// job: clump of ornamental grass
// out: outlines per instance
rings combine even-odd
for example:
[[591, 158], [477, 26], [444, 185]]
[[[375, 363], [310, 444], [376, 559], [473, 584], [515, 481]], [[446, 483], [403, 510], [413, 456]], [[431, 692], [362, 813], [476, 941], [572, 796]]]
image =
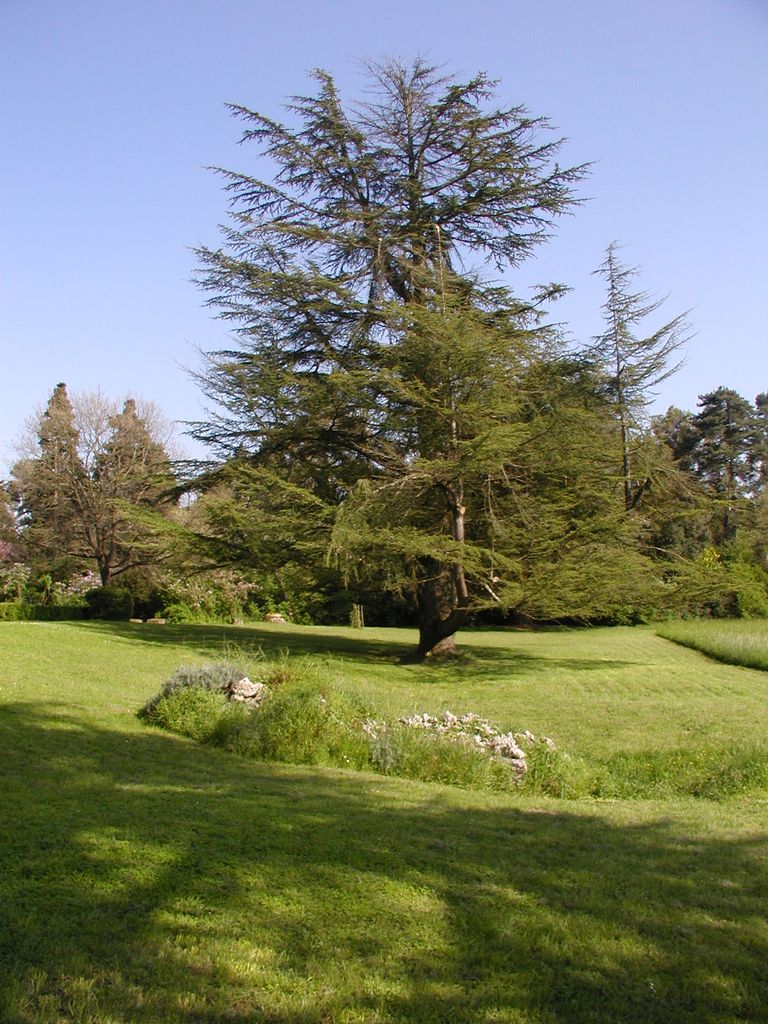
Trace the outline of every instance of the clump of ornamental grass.
[[371, 770], [387, 775], [458, 786], [464, 788], [509, 791], [516, 787], [519, 776], [507, 762], [493, 756], [468, 740], [416, 729], [399, 721], [369, 734], [369, 765]]
[[243, 716], [243, 709], [228, 699], [226, 690], [246, 676], [245, 667], [231, 662], [221, 661], [203, 665], [179, 667], [165, 683], [159, 693], [152, 697], [139, 712], [139, 717], [151, 724], [175, 733], [203, 742], [211, 741], [221, 730], [224, 722]]

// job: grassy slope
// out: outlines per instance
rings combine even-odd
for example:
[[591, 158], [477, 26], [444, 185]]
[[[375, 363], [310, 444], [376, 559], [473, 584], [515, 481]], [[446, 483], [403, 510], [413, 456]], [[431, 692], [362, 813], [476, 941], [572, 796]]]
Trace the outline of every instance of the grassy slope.
[[0, 973], [3, 1022], [193, 1022], [448, 1021], [485, 1022], [760, 1021], [768, 1018], [768, 871], [765, 858], [766, 802], [567, 803], [494, 797], [361, 775], [251, 764], [142, 727], [132, 714], [178, 663], [222, 649], [222, 635], [266, 648], [334, 649], [329, 667], [394, 709], [472, 708], [500, 721], [552, 734], [586, 751], [594, 734], [606, 751], [677, 742], [690, 728], [718, 719], [721, 731], [765, 730], [764, 675], [718, 665], [640, 629], [548, 634], [475, 634], [464, 638], [474, 654], [454, 668], [383, 665], [379, 657], [406, 638], [389, 631], [158, 629], [69, 624], [5, 623], [0, 625]]

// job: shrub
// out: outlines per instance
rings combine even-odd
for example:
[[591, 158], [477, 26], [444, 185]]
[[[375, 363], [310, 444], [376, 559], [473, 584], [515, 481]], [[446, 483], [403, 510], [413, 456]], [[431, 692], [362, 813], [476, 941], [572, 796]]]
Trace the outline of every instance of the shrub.
[[184, 666], [177, 669], [158, 694], [151, 698], [139, 712], [139, 716], [151, 724], [200, 741], [223, 745], [236, 727], [247, 717], [248, 711], [243, 705], [229, 701], [224, 691], [232, 684], [243, 678], [246, 673], [242, 665], [222, 661], [199, 666]]
[[23, 602], [2, 602], [0, 606], [0, 621], [63, 621], [84, 619], [87, 613], [85, 607], [78, 605], [52, 605], [30, 604]]
[[370, 764], [369, 744], [362, 728], [370, 710], [355, 698], [336, 688], [313, 681], [300, 681], [287, 684], [272, 695], [270, 699], [252, 711], [247, 720], [236, 727], [226, 741], [226, 746], [234, 752], [251, 758], [305, 764], [320, 764], [363, 769]]
[[24, 603], [20, 601], [9, 601], [0, 603], [0, 621], [20, 621], [32, 619], [33, 606]]
[[340, 689], [318, 681], [304, 678], [297, 683], [287, 683], [265, 703], [253, 710], [247, 720], [235, 724], [232, 734], [225, 742], [228, 748], [239, 755], [257, 759], [324, 765], [375, 771], [384, 774], [465, 787], [507, 791], [516, 787], [517, 776], [508, 762], [491, 756], [468, 737], [442, 734], [412, 727], [402, 723], [388, 724], [374, 717], [371, 708], [356, 697]]
[[168, 622], [176, 624], [185, 623], [205, 622], [205, 617], [198, 612], [193, 611], [187, 604], [181, 601], [175, 601], [163, 606], [161, 610], [161, 614]]
[[130, 592], [122, 588], [114, 586], [107, 586], [89, 590], [85, 595], [85, 600], [90, 618], [109, 620], [129, 619], [133, 613], [134, 602]]
[[152, 697], [139, 712], [138, 716], [154, 722], [154, 710], [160, 703], [185, 690], [194, 689], [220, 693], [248, 674], [244, 665], [228, 661], [220, 661], [202, 665], [180, 666], [165, 683], [159, 693]]
[[204, 742], [217, 732], [222, 717], [227, 709], [229, 702], [223, 693], [197, 687], [193, 687], [175, 692], [156, 701], [151, 711], [146, 715], [146, 719], [153, 724], [172, 732]]
[[87, 617], [87, 609], [82, 605], [32, 605], [32, 618], [36, 620], [45, 621], [61, 621], [82, 620]]

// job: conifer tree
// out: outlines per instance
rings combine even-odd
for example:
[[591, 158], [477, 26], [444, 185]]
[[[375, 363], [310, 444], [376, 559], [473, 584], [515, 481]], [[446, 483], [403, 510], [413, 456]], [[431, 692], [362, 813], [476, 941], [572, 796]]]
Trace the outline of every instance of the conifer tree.
[[79, 432], [75, 424], [74, 410], [64, 383], [58, 383], [39, 422], [36, 457], [24, 459], [13, 467], [12, 491], [16, 498], [25, 547], [30, 554], [32, 563], [58, 573], [65, 573], [77, 541], [78, 495], [86, 475], [78, 450]]
[[585, 169], [559, 167], [554, 160], [561, 141], [548, 136], [548, 123], [519, 107], [493, 108], [494, 84], [483, 74], [461, 83], [420, 60], [368, 66], [367, 101], [344, 106], [330, 74], [316, 71], [317, 93], [294, 98], [289, 109], [294, 128], [240, 106], [232, 110], [247, 125], [244, 135], [275, 168], [273, 180], [222, 170], [232, 213], [221, 249], [199, 249], [202, 283], [219, 315], [233, 327], [240, 346], [211, 354], [198, 380], [221, 410], [193, 434], [224, 458], [249, 458], [255, 465], [281, 464], [289, 480], [321, 491], [341, 506], [332, 541], [339, 558], [363, 571], [392, 574], [388, 586], [413, 588], [420, 611], [419, 658], [449, 646], [472, 605], [505, 582], [491, 571], [489, 491], [512, 484], [513, 467], [535, 430], [517, 387], [540, 339], [536, 302], [523, 303], [507, 290], [484, 283], [479, 271], [486, 263], [498, 270], [518, 267], [548, 235], [556, 218], [574, 207], [573, 189]]
[[162, 445], [154, 439], [137, 411], [136, 402], [128, 398], [121, 413], [100, 393], [76, 397], [76, 408], [70, 400], [64, 384], [58, 384], [39, 422], [37, 452], [14, 466], [11, 484], [19, 513], [21, 541], [31, 565], [65, 579], [74, 567], [96, 564], [103, 586], [130, 569], [152, 563], [158, 556], [160, 548], [151, 528], [139, 519], [141, 510], [155, 509], [166, 513], [174, 503], [166, 496], [174, 482], [170, 461]]
[[722, 542], [732, 538], [737, 525], [739, 508], [744, 506], [745, 500], [754, 496], [759, 474], [753, 457], [757, 426], [755, 411], [749, 401], [732, 389], [720, 387], [699, 397], [699, 411], [692, 419], [693, 441], [690, 458], [692, 471], [717, 499], [719, 512], [716, 540]]
[[754, 420], [755, 427], [753, 444], [750, 459], [756, 478], [756, 485], [762, 493], [766, 494], [766, 484], [768, 484], [768, 392], [762, 392], [756, 396]]
[[103, 585], [113, 576], [153, 561], [159, 557], [161, 549], [152, 534], [137, 518], [137, 513], [147, 509], [166, 510], [173, 505], [170, 493], [174, 480], [169, 458], [163, 447], [151, 435], [145, 423], [137, 414], [136, 400], [128, 398], [121, 412], [108, 417], [110, 432], [102, 448], [96, 452], [89, 490], [90, 511], [83, 524], [88, 547], [96, 559]]
[[650, 480], [646, 474], [638, 474], [634, 463], [636, 451], [635, 441], [645, 426], [647, 408], [654, 395], [654, 388], [674, 374], [681, 365], [679, 354], [689, 335], [685, 314], [681, 314], [646, 336], [638, 336], [637, 327], [662, 306], [663, 300], [653, 300], [648, 292], [633, 290], [638, 269], [624, 264], [618, 259], [618, 243], [612, 242], [607, 249], [604, 262], [595, 273], [605, 279], [607, 295], [603, 308], [605, 331], [597, 339], [593, 350], [604, 375], [609, 396], [614, 408], [618, 429], [618, 443], [621, 469], [620, 475], [625, 511], [631, 511], [637, 504]]

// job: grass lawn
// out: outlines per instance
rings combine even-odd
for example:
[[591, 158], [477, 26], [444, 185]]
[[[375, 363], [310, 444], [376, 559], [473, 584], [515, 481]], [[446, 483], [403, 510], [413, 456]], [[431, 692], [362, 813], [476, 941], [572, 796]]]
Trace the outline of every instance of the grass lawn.
[[538, 633], [479, 632], [462, 635], [467, 657], [451, 665], [401, 666], [392, 659], [413, 639], [407, 632], [289, 627], [169, 627], [33, 622], [0, 624], [0, 1018], [3, 1024], [39, 1024], [414, 1022], [581, 1024], [589, 1022], [759, 1022], [768, 1019], [768, 802], [762, 795], [725, 801], [570, 801], [498, 796], [361, 774], [248, 762], [141, 725], [134, 713], [178, 665], [241, 649], [290, 652], [319, 659], [333, 676], [368, 695], [389, 712], [475, 710], [496, 722], [551, 735], [566, 749], [608, 755], [678, 745], [716, 729], [718, 739], [764, 738], [768, 716], [765, 674], [717, 663], [641, 629]]

